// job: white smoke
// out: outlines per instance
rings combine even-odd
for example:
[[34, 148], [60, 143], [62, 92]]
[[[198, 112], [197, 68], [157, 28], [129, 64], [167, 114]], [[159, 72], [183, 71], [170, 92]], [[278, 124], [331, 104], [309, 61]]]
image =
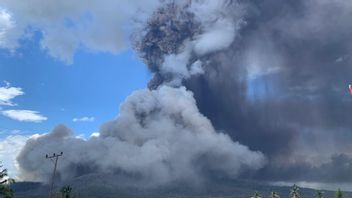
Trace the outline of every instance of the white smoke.
[[[218, 51], [225, 50], [234, 42], [239, 30], [244, 22], [243, 21], [244, 13], [242, 5], [236, 3], [236, 1], [222, 0], [217, 1], [203, 0], [196, 1], [182, 1], [178, 2], [179, 8], [186, 8], [186, 11], [194, 15], [194, 19], [199, 25], [201, 30], [198, 34], [194, 35], [192, 39], [186, 39], [178, 50], [176, 54], [170, 54], [166, 55], [160, 69], [163, 75], [172, 75], [172, 79], [166, 84], [173, 86], [179, 86], [182, 84], [182, 80], [187, 79], [194, 75], [199, 75], [204, 73], [202, 66], [201, 57]], [[197, 59], [192, 61], [192, 58], [196, 55]]]
[[121, 171], [128, 174], [140, 176], [151, 184], [162, 184], [181, 180], [197, 182], [201, 180], [205, 171], [216, 171], [234, 177], [238, 176], [243, 170], [256, 170], [264, 166], [265, 158], [260, 152], [250, 151], [247, 147], [232, 141], [230, 137], [222, 133], [216, 132], [208, 119], [199, 113], [192, 93], [183, 88], [173, 88], [164, 86], [156, 90], [144, 90], [138, 91], [131, 95], [121, 107], [120, 114], [116, 119], [106, 123], [101, 127], [100, 136], [84, 140], [76, 138], [70, 130], [63, 126], [56, 127], [51, 133], [30, 138], [18, 157], [20, 168], [21, 178], [28, 180], [46, 180], [51, 172], [51, 165], [44, 157], [47, 152], [51, 153], [63, 151], [64, 155], [59, 164], [59, 171], [62, 179], [69, 179], [79, 174], [79, 170], [71, 168], [82, 165], [94, 168], [96, 172], [109, 173], [116, 171]]
[[[234, 5], [234, 1], [223, 0], [219, 1], [201, 0], [172, 2], [193, 15], [200, 29], [194, 36], [189, 35], [180, 43], [165, 43], [172, 46], [177, 45], [176, 50], [171, 53], [160, 54], [161, 63], [158, 67], [163, 75], [171, 75], [171, 79], [155, 90], [143, 90], [135, 92], [122, 104], [119, 115], [116, 119], [104, 124], [98, 134], [86, 140], [76, 137], [67, 127], [60, 125], [48, 134], [34, 136], [28, 140], [18, 157], [20, 177], [25, 180], [46, 181], [52, 170], [52, 164], [44, 158], [46, 153], [65, 152], [59, 163], [59, 176], [64, 180], [88, 173], [118, 173], [138, 178], [152, 185], [164, 184], [174, 181], [200, 181], [210, 173], [217, 172], [233, 178], [245, 171], [260, 169], [265, 163], [265, 158], [261, 152], [252, 151], [247, 147], [234, 141], [227, 135], [216, 131], [209, 120], [199, 112], [193, 94], [182, 86], [182, 81], [194, 75], [204, 74], [201, 57], [226, 49], [234, 42], [242, 22], [241, 6]], [[67, 0], [51, 2], [40, 0], [22, 2], [10, 0], [0, 0], [4, 7], [11, 12], [17, 26], [12, 31], [23, 34], [28, 26], [39, 29], [43, 35], [41, 43], [50, 55], [71, 63], [74, 51], [82, 46], [97, 51], [106, 51], [115, 53], [125, 46], [124, 41], [130, 27], [126, 28], [126, 21], [130, 22], [132, 18], [143, 22], [147, 21], [147, 17], [161, 5], [169, 5], [169, 1], [152, 0], [147, 3], [133, 0], [123, 4], [119, 1], [71, 1]], [[146, 15], [134, 17], [138, 10]], [[231, 9], [227, 8], [231, 4]]]
[[[351, 57], [350, 37], [352, 28], [350, 21], [352, 4], [346, 0], [258, 1], [213, 0], [192, 0], [132, 1], [127, 2], [115, 1], [55, 1], [35, 0], [23, 2], [18, 0], [0, 0], [3, 8], [0, 12], [0, 45], [12, 50], [29, 26], [43, 33], [42, 46], [53, 56], [70, 62], [75, 50], [82, 47], [95, 51], [116, 52], [125, 46], [125, 36], [129, 35], [131, 19], [142, 20], [141, 34], [142, 48], [136, 48], [155, 75], [149, 88], [160, 88], [153, 91], [146, 90], [138, 92], [131, 96], [122, 107], [120, 117], [104, 125], [99, 134], [86, 141], [75, 137], [67, 128], [60, 126], [49, 134], [32, 138], [27, 144], [18, 159], [23, 177], [29, 179], [45, 179], [51, 170], [50, 165], [43, 160], [44, 152], [65, 151], [61, 166], [60, 174], [63, 179], [89, 172], [122, 172], [129, 175], [141, 177], [156, 184], [185, 179], [199, 180], [207, 172], [218, 171], [234, 177], [247, 167], [255, 170], [263, 165], [263, 155], [234, 142], [226, 135], [216, 132], [209, 121], [199, 113], [191, 93], [182, 87], [183, 81], [204, 73], [204, 78], [189, 86], [200, 101], [199, 108], [213, 120], [215, 126], [224, 127], [233, 137], [268, 154], [271, 163], [259, 174], [259, 178], [284, 179], [300, 178], [348, 181], [350, 166], [339, 167], [350, 163], [348, 142], [346, 138], [351, 124], [347, 119], [349, 97], [345, 89], [350, 71], [348, 58], [338, 62], [339, 67], [332, 67], [338, 57]], [[275, 100], [268, 96], [260, 103], [261, 97], [254, 96], [250, 102], [243, 97], [246, 86], [250, 90], [269, 95], [268, 87], [273, 89]], [[322, 170], [314, 170], [303, 161], [316, 161], [320, 160]], [[330, 158], [334, 151], [348, 154]], [[269, 86], [259, 80], [272, 82], [280, 88]], [[327, 138], [326, 133], [332, 136], [324, 145], [320, 137]], [[243, 5], [247, 2], [250, 7], [245, 14]], [[267, 117], [267, 109], [277, 113]], [[239, 82], [248, 75], [248, 83]], [[242, 40], [238, 42], [239, 34], [240, 29], [242, 33]], [[249, 25], [242, 29], [246, 18]], [[145, 15], [139, 16], [142, 9]], [[262, 87], [255, 86], [258, 81]], [[341, 142], [337, 148], [335, 142]], [[331, 160], [330, 166], [325, 160]], [[309, 176], [306, 172], [315, 172]], [[285, 92], [277, 94], [280, 89]], [[230, 111], [229, 107], [238, 109]], [[171, 86], [181, 88], [160, 87]], [[311, 116], [305, 116], [309, 111]]]
[[190, 11], [195, 14], [196, 20], [201, 22], [204, 30], [202, 34], [198, 35], [194, 42], [195, 46], [195, 52], [200, 56], [206, 55], [206, 54], [226, 49], [230, 46], [236, 37], [237, 36], [237, 32], [240, 28], [243, 22], [243, 16], [245, 13], [243, 10], [243, 6], [239, 4], [235, 1], [223, 0], [218, 1], [206, 0], [197, 1], [190, 6]]

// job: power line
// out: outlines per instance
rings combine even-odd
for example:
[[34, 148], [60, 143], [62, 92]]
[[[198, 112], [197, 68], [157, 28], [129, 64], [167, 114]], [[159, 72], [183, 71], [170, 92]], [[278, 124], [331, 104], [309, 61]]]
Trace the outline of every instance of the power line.
[[63, 152], [59, 153], [61, 154], [52, 153], [54, 154], [52, 156], [48, 156], [48, 154], [46, 154], [46, 159], [50, 159], [54, 164], [54, 168], [52, 177], [50, 190], [49, 193], [49, 198], [53, 197], [52, 196], [52, 193], [53, 189], [55, 176], [57, 165], [57, 164], [59, 157], [63, 155]]

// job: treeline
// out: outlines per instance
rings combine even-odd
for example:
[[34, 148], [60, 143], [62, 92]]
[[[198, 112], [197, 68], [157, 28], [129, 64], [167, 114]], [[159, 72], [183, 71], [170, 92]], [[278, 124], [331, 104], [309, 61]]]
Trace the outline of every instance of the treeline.
[[[294, 185], [291, 189], [289, 194], [289, 198], [301, 198], [300, 190], [298, 186], [296, 185]], [[324, 192], [319, 190], [317, 190], [314, 196], [314, 198], [324, 198]], [[339, 189], [338, 189], [335, 194], [335, 198], [343, 198], [343, 194], [341, 190]], [[280, 198], [280, 195], [276, 192], [274, 191], [270, 194], [269, 198]], [[254, 194], [250, 197], [253, 198], [263, 198], [259, 192], [254, 192]]]
[[[14, 192], [11, 188], [11, 186], [15, 181], [15, 180], [8, 178], [7, 169], [3, 168], [3, 167], [0, 161], [0, 198], [14, 198]], [[81, 196], [77, 195], [79, 194], [73, 193], [73, 190], [71, 186], [64, 186], [52, 197], [61, 198], [77, 198]], [[290, 190], [289, 194], [288, 195], [289, 198], [301, 198], [300, 188], [296, 185], [294, 185]], [[280, 198], [281, 195], [273, 190], [268, 198]], [[322, 191], [316, 191], [314, 197], [315, 198], [324, 198], [324, 192]], [[343, 198], [343, 194], [341, 190], [339, 189], [338, 189], [335, 194], [335, 198]], [[254, 194], [249, 198], [265, 198], [259, 193], [261, 192], [254, 192]], [[30, 198], [34, 198], [36, 197], [32, 197]]]

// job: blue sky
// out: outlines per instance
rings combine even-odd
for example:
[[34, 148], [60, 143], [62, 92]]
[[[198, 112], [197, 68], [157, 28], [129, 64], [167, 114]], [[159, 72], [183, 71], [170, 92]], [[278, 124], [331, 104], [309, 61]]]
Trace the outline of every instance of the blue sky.
[[[39, 123], [33, 122], [23, 122], [11, 119], [2, 115], [0, 117], [0, 138], [5, 137], [14, 133], [24, 135], [49, 132], [56, 125], [62, 123], [74, 130], [77, 135], [83, 134], [88, 136], [93, 132], [98, 131], [100, 125], [106, 121], [112, 119], [118, 115], [118, 109], [121, 102], [135, 90], [145, 88], [150, 76], [147, 69], [133, 52], [132, 50], [125, 50], [118, 54], [106, 53], [98, 53], [83, 49], [79, 50], [75, 53], [73, 63], [69, 65], [64, 62], [50, 56], [40, 45], [40, 40], [41, 36], [39, 34], [31, 39], [20, 41], [20, 48], [13, 53], [5, 49], [0, 51], [0, 87], [4, 87], [8, 81], [11, 87], [21, 87], [24, 94], [11, 100], [18, 105], [12, 107], [2, 106], [2, 110], [13, 109], [23, 109], [37, 111], [48, 119]], [[88, 117], [91, 121], [74, 122], [73, 118], [83, 118]]]

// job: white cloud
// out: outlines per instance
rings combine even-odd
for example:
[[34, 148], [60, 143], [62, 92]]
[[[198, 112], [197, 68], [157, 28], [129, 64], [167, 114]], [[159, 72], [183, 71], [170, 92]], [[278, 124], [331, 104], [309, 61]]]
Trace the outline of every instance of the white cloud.
[[75, 122], [93, 122], [95, 119], [95, 117], [89, 117], [85, 116], [87, 117], [75, 118], [74, 117], [72, 121]]
[[[11, 100], [18, 96], [23, 95], [24, 93], [21, 88], [17, 87], [11, 87], [9, 83], [6, 82], [6, 86], [2, 87], [0, 87], [0, 105], [14, 106], [15, 105]], [[1, 41], [1, 18], [0, 20], [0, 43]], [[1, 16], [1, 12], [0, 10], [0, 14]], [[1, 47], [1, 43], [0, 45]]]
[[16, 179], [17, 167], [17, 163], [16, 158], [17, 156], [29, 137], [20, 135], [10, 135], [4, 139], [0, 140], [0, 159], [4, 167], [4, 168], [8, 169], [8, 173], [9, 177], [14, 178]]
[[[58, 1], [36, 0], [27, 1], [13, 0], [0, 0], [2, 7], [9, 11], [3, 13], [6, 24], [4, 31], [2, 40], [4, 44], [0, 46], [4, 48], [13, 48], [17, 45], [19, 40], [29, 31], [28, 29], [40, 31], [43, 36], [41, 42], [41, 46], [52, 56], [60, 59], [68, 63], [72, 62], [74, 52], [79, 48], [86, 48], [95, 51], [116, 53], [127, 47], [126, 39], [131, 31], [133, 24], [139, 25], [135, 21], [144, 21], [149, 14], [159, 5], [159, 0], [148, 0], [148, 3], [138, 0], [131, 0], [127, 2], [122, 0], [113, 1], [109, 0], [93, 1], [95, 0], [62, 0]], [[0, 10], [0, 18], [2, 12]]]
[[90, 138], [99, 137], [100, 137], [100, 133], [98, 132], [93, 132], [90, 136]]
[[76, 135], [75, 138], [85, 140], [87, 139], [85, 134], [78, 134], [80, 135]]
[[[0, 86], [0, 113], [5, 116], [18, 121], [31, 122], [41, 122], [47, 120], [47, 117], [40, 115], [40, 113], [36, 111], [28, 110], [3, 110], [2, 106], [13, 106], [18, 105], [12, 102], [12, 101], [15, 97], [23, 95], [24, 93], [20, 87], [12, 87], [10, 83], [6, 81], [5, 82], [5, 86], [1, 87]], [[1, 37], [1, 9], [0, 11], [0, 35]], [[0, 42], [1, 42], [1, 38], [0, 37]]]
[[15, 42], [13, 42], [12, 38], [13, 38], [11, 34], [10, 35], [11, 30], [13, 30], [15, 26], [15, 24], [13, 20], [12, 21], [12, 17], [9, 12], [5, 10], [0, 8], [0, 47], [5, 47], [11, 49], [15, 48], [16, 46]]
[[47, 120], [47, 117], [44, 116], [39, 113], [40, 112], [29, 110], [5, 110], [1, 113], [5, 116], [18, 121], [29, 122], [41, 122]]

